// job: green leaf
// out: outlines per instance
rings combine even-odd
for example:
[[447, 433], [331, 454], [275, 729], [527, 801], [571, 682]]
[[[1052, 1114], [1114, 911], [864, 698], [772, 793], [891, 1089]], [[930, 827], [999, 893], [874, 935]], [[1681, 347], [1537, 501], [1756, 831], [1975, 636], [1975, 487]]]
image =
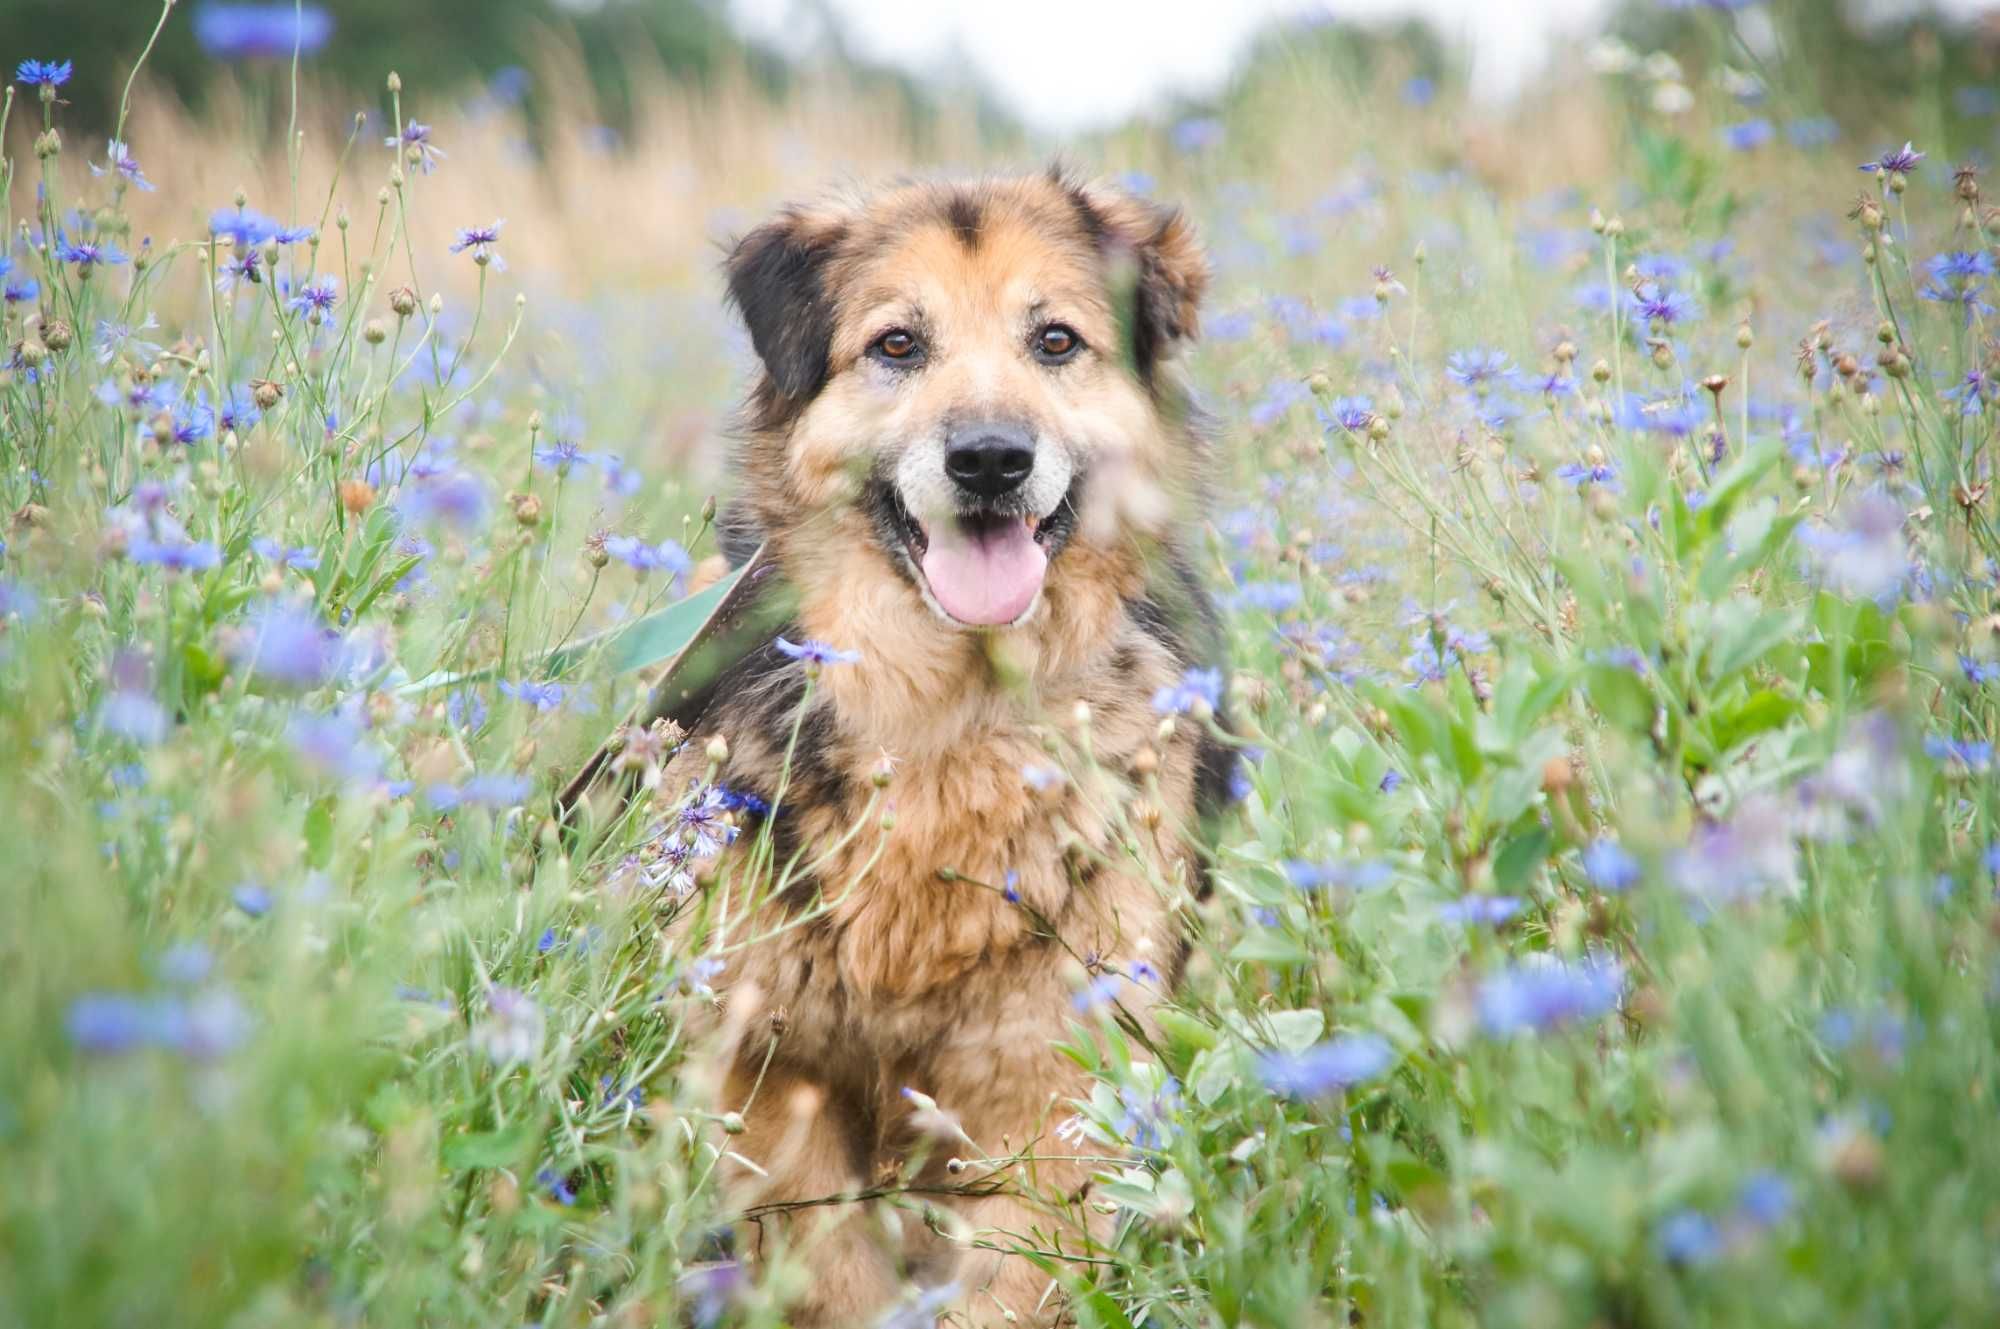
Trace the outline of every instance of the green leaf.
[[334, 824], [335, 796], [329, 795], [313, 803], [306, 813], [303, 830], [307, 866], [316, 869], [324, 868], [331, 858]]
[[1094, 1289], [1076, 1300], [1081, 1329], [1132, 1329], [1131, 1322], [1108, 1292], [1102, 1289]]
[[1586, 688], [1591, 702], [1607, 721], [1628, 732], [1641, 736], [1650, 734], [1656, 713], [1655, 699], [1644, 679], [1633, 671], [1622, 666], [1607, 664], [1592, 664], [1585, 669]]
[[539, 1130], [531, 1124], [523, 1123], [498, 1131], [466, 1133], [447, 1138], [442, 1145], [441, 1156], [445, 1167], [454, 1170], [508, 1167], [521, 1159], [534, 1142]]
[[1518, 891], [1526, 882], [1530, 873], [1546, 859], [1552, 840], [1551, 831], [1537, 824], [1529, 830], [1516, 836], [1504, 845], [1494, 859], [1493, 868], [1495, 884], [1504, 891]]
[[[631, 621], [572, 642], [519, 665], [520, 672], [533, 677], [556, 678], [571, 672], [596, 653], [603, 672], [613, 677], [669, 661], [692, 641], [739, 579], [744, 569], [738, 569], [708, 588]], [[493, 678], [498, 672], [497, 666], [456, 673], [436, 672], [397, 688], [400, 694], [419, 693]]]
[[1269, 1026], [1273, 1040], [1280, 1049], [1293, 1052], [1303, 1051], [1318, 1041], [1325, 1028], [1325, 1014], [1317, 1009], [1300, 1009], [1271, 1012], [1261, 1017]]
[[1802, 709], [1800, 700], [1765, 687], [1710, 710], [1706, 718], [1710, 737], [1717, 753], [1727, 753], [1748, 739], [1787, 725]]
[[1720, 685], [1766, 654], [1798, 636], [1803, 624], [1803, 616], [1795, 612], [1756, 613], [1748, 604], [1733, 602], [1718, 609], [1714, 622], [1715, 634], [1708, 654], [1706, 675], [1711, 686]]

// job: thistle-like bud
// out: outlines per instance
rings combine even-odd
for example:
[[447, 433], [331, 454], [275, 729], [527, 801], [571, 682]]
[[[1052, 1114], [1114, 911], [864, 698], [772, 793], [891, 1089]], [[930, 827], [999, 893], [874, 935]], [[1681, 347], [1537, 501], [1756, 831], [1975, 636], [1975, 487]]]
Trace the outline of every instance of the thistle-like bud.
[[609, 563], [609, 554], [605, 547], [606, 532], [597, 531], [585, 539], [582, 549], [583, 558], [592, 568], [601, 569]]
[[351, 515], [360, 516], [370, 509], [376, 501], [377, 494], [374, 486], [359, 478], [351, 478], [343, 482], [338, 489], [343, 508]]
[[1574, 342], [1564, 337], [1556, 345], [1553, 350], [1553, 357], [1558, 364], [1565, 366], [1572, 364], [1578, 356], [1578, 349]]
[[370, 318], [364, 325], [362, 334], [364, 341], [371, 345], [380, 345], [386, 340], [387, 334], [385, 325], [378, 319]]
[[30, 337], [16, 343], [13, 349], [16, 357], [25, 368], [34, 369], [42, 365], [48, 358], [48, 348], [40, 339]]
[[1594, 382], [1600, 386], [1607, 384], [1612, 376], [1612, 368], [1605, 359], [1599, 358], [1591, 368], [1591, 376]]
[[730, 749], [726, 739], [719, 734], [710, 739], [706, 746], [705, 753], [707, 760], [712, 764], [719, 766], [728, 761]]
[[1750, 324], [1747, 319], [1738, 326], [1735, 339], [1737, 345], [1740, 349], [1749, 350], [1754, 344], [1754, 335]]
[[274, 408], [282, 398], [284, 389], [282, 384], [268, 379], [259, 379], [252, 382], [252, 398], [260, 411], [268, 411]]
[[1671, 369], [1675, 363], [1675, 357], [1670, 343], [1664, 339], [1650, 338], [1648, 341], [1652, 363], [1661, 370]]
[[1953, 175], [1954, 187], [1957, 196], [1969, 204], [1976, 204], [1981, 196], [1977, 177], [1979, 167], [1968, 163], [1956, 168]]
[[428, 301], [430, 314], [435, 317], [441, 314], [444, 305], [443, 294], [434, 292]]
[[518, 493], [510, 496], [510, 500], [513, 516], [517, 524], [525, 528], [532, 528], [539, 524], [542, 514], [542, 507], [539, 497], [531, 493]]
[[400, 286], [391, 291], [388, 298], [391, 309], [400, 318], [407, 318], [415, 314], [418, 306], [418, 299], [413, 289], [407, 286]]
[[1891, 345], [1896, 341], [1897, 333], [1894, 324], [1885, 320], [1879, 324], [1875, 334], [1877, 341], [1885, 345]]
[[392, 94], [399, 94], [402, 89], [402, 81], [399, 74], [392, 70], [387, 76], [386, 83], [387, 91]]
[[[61, 139], [57, 130], [52, 127], [36, 137], [34, 144], [34, 150], [38, 159], [47, 160], [59, 155], [62, 148]], [[44, 93], [52, 92], [51, 88], [44, 86]]]

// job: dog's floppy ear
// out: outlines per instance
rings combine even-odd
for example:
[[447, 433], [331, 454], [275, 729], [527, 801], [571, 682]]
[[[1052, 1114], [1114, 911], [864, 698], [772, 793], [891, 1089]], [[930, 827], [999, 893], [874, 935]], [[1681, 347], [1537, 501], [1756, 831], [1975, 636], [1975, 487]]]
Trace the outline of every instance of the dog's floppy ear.
[[796, 404], [811, 398], [824, 383], [834, 325], [835, 305], [826, 283], [825, 268], [845, 230], [840, 221], [792, 207], [744, 236], [734, 247], [725, 264], [730, 299], [741, 314], [778, 397]]
[[1115, 273], [1127, 267], [1131, 286], [1130, 339], [1133, 363], [1142, 378], [1150, 379], [1156, 365], [1198, 334], [1198, 308], [1211, 276], [1207, 256], [1191, 223], [1181, 211], [1100, 184], [1073, 188], [1072, 196]]

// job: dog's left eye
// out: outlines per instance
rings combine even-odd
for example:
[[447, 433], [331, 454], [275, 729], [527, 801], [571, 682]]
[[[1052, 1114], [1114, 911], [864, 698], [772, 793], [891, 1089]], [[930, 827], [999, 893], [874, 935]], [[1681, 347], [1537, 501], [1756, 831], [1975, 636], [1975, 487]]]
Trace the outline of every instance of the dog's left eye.
[[1061, 324], [1051, 324], [1044, 327], [1037, 335], [1034, 345], [1035, 355], [1045, 363], [1061, 363], [1071, 359], [1083, 344], [1080, 338], [1073, 329]]

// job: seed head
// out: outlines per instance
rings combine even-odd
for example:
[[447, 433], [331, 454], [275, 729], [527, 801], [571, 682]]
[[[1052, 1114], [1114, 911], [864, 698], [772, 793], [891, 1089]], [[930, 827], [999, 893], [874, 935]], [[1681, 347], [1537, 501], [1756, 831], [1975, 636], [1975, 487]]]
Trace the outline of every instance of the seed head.
[[282, 384], [268, 379], [259, 379], [252, 382], [252, 399], [260, 411], [268, 411], [274, 408], [283, 396], [284, 388]]
[[391, 291], [388, 298], [391, 309], [399, 318], [406, 318], [415, 314], [418, 306], [418, 299], [413, 289], [407, 286], [400, 286]]

